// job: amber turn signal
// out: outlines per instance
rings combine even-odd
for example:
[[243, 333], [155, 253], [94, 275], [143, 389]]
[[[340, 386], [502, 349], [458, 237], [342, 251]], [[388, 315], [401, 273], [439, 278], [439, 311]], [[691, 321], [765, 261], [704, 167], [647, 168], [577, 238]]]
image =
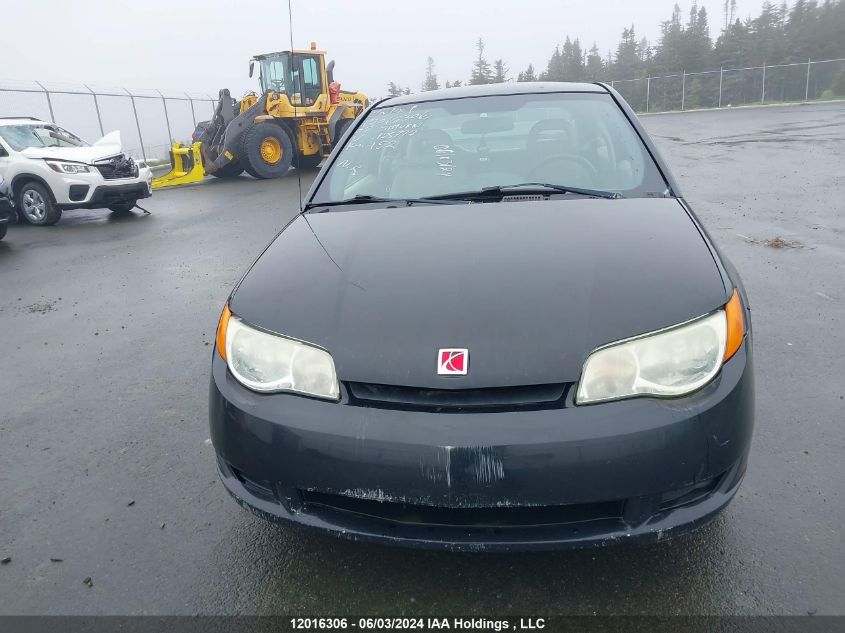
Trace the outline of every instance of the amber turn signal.
[[226, 336], [229, 320], [231, 316], [231, 312], [227, 303], [226, 303], [221, 314], [218, 325], [216, 335], [216, 345], [218, 353], [224, 361], [227, 360], [226, 353]]
[[742, 301], [736, 289], [734, 289], [731, 298], [725, 306], [725, 310], [727, 323], [727, 339], [723, 361], [727, 361], [737, 352], [741, 345], [745, 335], [745, 326]]

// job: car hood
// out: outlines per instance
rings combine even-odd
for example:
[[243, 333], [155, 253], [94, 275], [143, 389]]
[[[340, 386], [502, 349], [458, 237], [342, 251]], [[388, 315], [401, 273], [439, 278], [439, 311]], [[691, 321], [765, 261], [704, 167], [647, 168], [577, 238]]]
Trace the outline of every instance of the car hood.
[[[584, 199], [376, 209], [353, 208], [300, 216], [287, 226], [248, 272], [231, 299], [231, 310], [248, 323], [322, 346], [333, 355], [340, 380], [441, 389], [514, 386], [577, 381], [588, 353], [600, 345], [683, 322], [714, 310], [726, 302], [728, 294], [713, 253], [678, 199]], [[468, 348], [470, 360], [467, 376], [437, 376], [436, 363], [439, 348]]]
[[108, 134], [92, 145], [84, 147], [33, 147], [25, 149], [20, 153], [29, 158], [38, 159], [64, 160], [89, 164], [95, 161], [112, 157], [122, 152], [122, 145], [119, 131], [113, 131]]

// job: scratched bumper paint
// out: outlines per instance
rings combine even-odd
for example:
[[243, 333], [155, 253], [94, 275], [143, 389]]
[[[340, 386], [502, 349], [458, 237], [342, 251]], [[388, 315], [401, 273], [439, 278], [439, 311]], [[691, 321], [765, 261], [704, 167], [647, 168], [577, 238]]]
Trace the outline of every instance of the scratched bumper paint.
[[[221, 477], [229, 492], [242, 504], [267, 519], [297, 522], [345, 537], [414, 546], [475, 550], [594, 546], [632, 540], [655, 541], [699, 525], [723, 508], [735, 494], [743, 475], [753, 427], [753, 373], [745, 345], [710, 385], [689, 397], [673, 400], [643, 398], [594, 406], [495, 413], [434, 413], [353, 406], [344, 395], [339, 404], [286, 394], [258, 395], [238, 386], [215, 354], [210, 395], [211, 437], [218, 455]], [[487, 525], [493, 508], [503, 509], [497, 529], [467, 525], [438, 525], [372, 516], [370, 504], [364, 512], [329, 510], [306, 502], [312, 492], [371, 503], [407, 507], [483, 511]], [[620, 501], [625, 511], [621, 519], [556, 524], [508, 523], [508, 510], [598, 504]], [[707, 494], [679, 508], [659, 508], [661, 496], [709, 481], [715, 482]], [[270, 490], [273, 499], [244, 484], [244, 478]]]

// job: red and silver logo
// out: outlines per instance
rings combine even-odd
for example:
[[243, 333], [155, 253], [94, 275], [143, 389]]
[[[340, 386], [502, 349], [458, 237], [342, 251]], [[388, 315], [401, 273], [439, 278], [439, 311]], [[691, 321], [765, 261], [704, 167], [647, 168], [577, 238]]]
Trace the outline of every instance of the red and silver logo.
[[438, 355], [438, 375], [467, 375], [469, 360], [468, 349], [440, 349]]

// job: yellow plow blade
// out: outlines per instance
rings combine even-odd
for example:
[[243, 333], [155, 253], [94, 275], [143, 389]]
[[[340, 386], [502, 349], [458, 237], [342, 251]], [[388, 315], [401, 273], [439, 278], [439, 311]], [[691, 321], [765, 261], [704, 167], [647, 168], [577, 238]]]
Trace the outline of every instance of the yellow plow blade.
[[196, 142], [190, 147], [175, 142], [171, 150], [171, 157], [172, 167], [171, 171], [159, 177], [153, 179], [152, 184], [153, 189], [158, 189], [195, 183], [203, 180], [205, 176], [201, 154], [201, 142]]

